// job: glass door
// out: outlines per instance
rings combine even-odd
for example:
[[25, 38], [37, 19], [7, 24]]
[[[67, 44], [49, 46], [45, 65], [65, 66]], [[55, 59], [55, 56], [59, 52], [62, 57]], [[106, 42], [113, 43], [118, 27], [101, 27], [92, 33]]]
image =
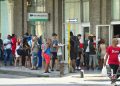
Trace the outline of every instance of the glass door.
[[110, 25], [96, 25], [96, 45], [98, 49], [98, 41], [99, 43], [100, 39], [104, 39], [107, 46], [109, 46], [111, 43], [112, 37], [112, 33], [110, 32], [112, 32], [110, 28]]

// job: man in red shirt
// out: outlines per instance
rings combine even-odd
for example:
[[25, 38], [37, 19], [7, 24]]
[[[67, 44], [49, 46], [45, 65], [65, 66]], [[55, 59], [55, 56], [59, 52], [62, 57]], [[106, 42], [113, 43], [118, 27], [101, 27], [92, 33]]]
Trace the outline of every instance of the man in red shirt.
[[[118, 42], [118, 40], [114, 38], [112, 41], [112, 45], [107, 48], [107, 52], [106, 56], [104, 60], [104, 67], [106, 64], [107, 59], [108, 59], [108, 63], [110, 67], [111, 68], [113, 73], [112, 72], [111, 80], [111, 84], [115, 84], [116, 81], [119, 76], [116, 74], [119, 66], [119, 63], [118, 56], [120, 52], [120, 48], [118, 46], [117, 48]], [[109, 60], [108, 57], [108, 55], [109, 56]]]

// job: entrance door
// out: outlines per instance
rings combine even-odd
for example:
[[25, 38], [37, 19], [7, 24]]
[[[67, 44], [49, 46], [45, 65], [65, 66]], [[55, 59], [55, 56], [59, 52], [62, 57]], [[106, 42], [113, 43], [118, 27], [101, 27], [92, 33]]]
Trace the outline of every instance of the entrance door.
[[112, 35], [111, 31], [112, 32], [110, 28], [110, 25], [96, 25], [96, 45], [98, 49], [98, 45], [99, 39], [104, 39], [107, 46], [111, 44]]
[[113, 25], [113, 36], [119, 38], [120, 38], [120, 24], [116, 24], [118, 25]]

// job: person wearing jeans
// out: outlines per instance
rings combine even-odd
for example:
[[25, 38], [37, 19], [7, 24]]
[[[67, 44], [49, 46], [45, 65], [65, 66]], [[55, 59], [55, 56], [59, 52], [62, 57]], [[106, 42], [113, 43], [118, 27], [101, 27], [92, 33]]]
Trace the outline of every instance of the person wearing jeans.
[[7, 60], [9, 60], [11, 62], [8, 64], [12, 65], [12, 47], [11, 36], [9, 35], [6, 37], [8, 38], [3, 41], [5, 53], [3, 54], [5, 54], [4, 61], [5, 67], [7, 64]]

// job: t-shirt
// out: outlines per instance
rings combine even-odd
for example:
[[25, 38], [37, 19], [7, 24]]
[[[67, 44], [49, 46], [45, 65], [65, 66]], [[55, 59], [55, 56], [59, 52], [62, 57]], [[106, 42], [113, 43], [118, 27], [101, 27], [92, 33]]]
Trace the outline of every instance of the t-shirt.
[[7, 39], [6, 39], [3, 41], [4, 45], [4, 49], [11, 49], [12, 47], [12, 46], [11, 42], [12, 44], [11, 40]]
[[118, 56], [120, 52], [120, 48], [118, 47], [109, 46], [107, 49], [107, 53], [109, 54], [108, 64], [112, 64], [119, 65], [119, 63]]
[[51, 52], [57, 52], [57, 48], [53, 46], [58, 46], [58, 40], [54, 40], [53, 39], [52, 44]]
[[50, 55], [51, 53], [50, 48], [47, 48], [45, 51], [46, 54]]

